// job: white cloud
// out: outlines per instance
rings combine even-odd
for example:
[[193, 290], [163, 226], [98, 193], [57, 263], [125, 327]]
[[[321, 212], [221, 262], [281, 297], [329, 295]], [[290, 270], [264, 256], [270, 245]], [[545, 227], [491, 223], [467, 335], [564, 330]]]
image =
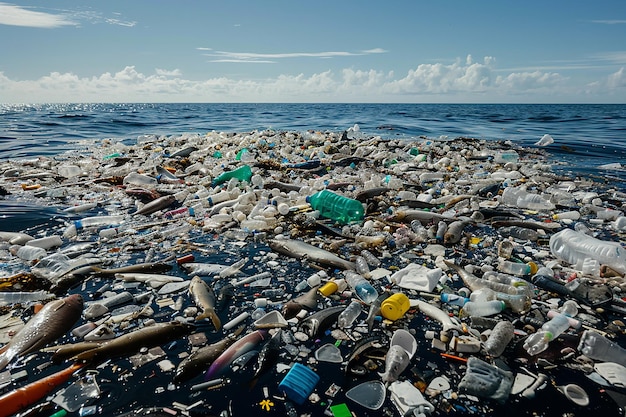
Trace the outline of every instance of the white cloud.
[[180, 70], [179, 69], [169, 70], [161, 69], [157, 68], [155, 71], [157, 75], [166, 76], [181, 76], [182, 74]]
[[78, 24], [66, 16], [59, 14], [55, 14], [40, 12], [29, 10], [23, 7], [5, 3], [0, 3], [0, 24], [8, 25], [41, 28], [56, 28], [64, 26], [75, 26]]
[[386, 53], [386, 51], [380, 48], [362, 51], [358, 53], [343, 51], [307, 52], [270, 53], [242, 52], [222, 51], [214, 50], [211, 48], [199, 47], [195, 49], [205, 52], [204, 55], [211, 57], [216, 57], [209, 62], [246, 63], [277, 63], [274, 60], [300, 58], [320, 58], [324, 59], [338, 57], [360, 56], [362, 55]]
[[606, 20], [594, 20], [590, 21], [593, 23], [602, 24], [612, 25], [617, 24], [626, 24], [626, 20], [622, 20], [612, 19], [613, 20], [608, 19]]
[[626, 87], [626, 73], [624, 67], [621, 67], [618, 71], [610, 75], [609, 75], [607, 83], [608, 83], [609, 88], [621, 88]]
[[434, 101], [457, 102], [508, 102], [539, 101], [547, 97], [553, 101], [565, 96], [565, 101], [592, 99], [600, 101], [610, 98], [624, 101], [626, 74], [624, 68], [601, 79], [578, 86], [573, 80], [557, 72], [523, 71], [503, 73], [495, 70], [495, 58], [486, 56], [479, 62], [468, 56], [449, 64], [438, 63], [421, 64], [399, 77], [392, 72], [346, 68], [336, 71], [331, 70], [310, 74], [283, 74], [264, 79], [235, 79], [231, 77], [216, 77], [198, 81], [187, 79], [179, 69], [155, 69], [153, 74], [143, 73], [131, 65], [115, 73], [108, 72], [90, 77], [80, 77], [73, 73], [54, 72], [35, 80], [14, 80], [0, 72], [0, 89], [4, 101], [12, 103], [21, 102], [195, 102], [407, 102]]

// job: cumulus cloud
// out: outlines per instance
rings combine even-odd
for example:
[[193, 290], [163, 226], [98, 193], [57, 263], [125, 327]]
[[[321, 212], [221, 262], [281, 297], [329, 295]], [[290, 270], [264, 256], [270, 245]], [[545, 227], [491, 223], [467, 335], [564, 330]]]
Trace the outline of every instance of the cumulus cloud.
[[20, 6], [6, 3], [0, 3], [0, 24], [18, 26], [40, 28], [56, 28], [66, 26], [74, 26], [78, 24], [67, 16], [60, 14], [54, 14], [34, 11]]
[[155, 69], [153, 73], [145, 73], [132, 66], [128, 66], [117, 72], [108, 72], [90, 77], [80, 77], [73, 73], [54, 72], [35, 80], [14, 80], [0, 72], [0, 89], [3, 99], [8, 102], [66, 102], [70, 101], [101, 102], [271, 102], [402, 102], [438, 101], [455, 102], [469, 101], [474, 102], [536, 101], [540, 93], [552, 97], [583, 94], [605, 97], [618, 87], [626, 87], [626, 76], [624, 68], [596, 82], [580, 87], [568, 84], [569, 79], [557, 72], [535, 70], [527, 71], [504, 72], [495, 68], [495, 59], [489, 56], [477, 61], [469, 56], [449, 64], [438, 63], [418, 65], [402, 76], [396, 76], [393, 71], [386, 72], [373, 69], [365, 70], [348, 68], [338, 71], [329, 70], [311, 74], [283, 74], [263, 79], [235, 79], [231, 77], [215, 77], [202, 80], [190, 80], [178, 69]]

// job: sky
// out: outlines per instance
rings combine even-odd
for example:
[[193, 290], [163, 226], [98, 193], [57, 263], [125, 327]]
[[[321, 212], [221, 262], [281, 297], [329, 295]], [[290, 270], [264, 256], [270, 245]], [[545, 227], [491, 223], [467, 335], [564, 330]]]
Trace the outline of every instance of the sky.
[[0, 2], [0, 103], [89, 102], [316, 102], [415, 103], [626, 103], [626, 0], [556, 0], [544, 1], [390, 0], [385, 2], [365, 0], [234, 0], [224, 1], [202, 0], [56, 0]]

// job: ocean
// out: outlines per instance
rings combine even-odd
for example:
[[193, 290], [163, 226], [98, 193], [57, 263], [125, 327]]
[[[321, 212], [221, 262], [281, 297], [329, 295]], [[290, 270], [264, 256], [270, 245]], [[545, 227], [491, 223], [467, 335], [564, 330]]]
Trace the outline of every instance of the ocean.
[[[275, 131], [329, 131], [338, 134], [357, 125], [363, 140], [378, 136], [385, 140], [412, 140], [430, 138], [439, 147], [456, 138], [476, 138], [543, 150], [554, 170], [567, 176], [588, 176], [610, 188], [626, 191], [626, 105], [550, 104], [104, 104], [78, 104], [0, 105], [0, 162], [27, 160], [43, 156], [52, 158], [71, 150], [73, 159], [92, 144], [109, 139], [136, 146], [146, 135], [179, 135], [185, 133]], [[236, 416], [240, 415], [343, 416], [353, 415], [378, 417], [399, 415], [388, 396], [381, 409], [370, 410], [349, 399], [345, 392], [365, 379], [344, 373], [345, 361], [355, 345], [354, 340], [337, 341], [329, 331], [314, 340], [285, 342], [279, 358], [280, 367], [263, 374], [254, 388], [249, 385], [258, 355], [248, 354], [238, 364], [239, 370], [226, 372], [221, 384], [210, 390], [193, 391], [193, 385], [205, 381], [201, 375], [177, 385], [172, 383], [173, 366], [178, 365], [192, 344], [185, 338], [161, 344], [161, 350], [140, 351], [130, 358], [112, 358], [88, 373], [72, 379], [86, 385], [71, 385], [81, 392], [77, 401], [66, 390], [57, 403], [72, 402], [68, 415], [207, 415]], [[241, 234], [227, 229], [206, 233], [199, 218], [185, 240], [158, 236], [161, 229], [166, 229], [168, 220], [146, 217], [138, 230], [131, 228], [117, 239], [100, 239], [97, 232], [83, 231], [77, 239], [64, 239], [63, 250], [75, 243], [92, 243], [87, 251], [105, 260], [108, 267], [164, 258], [174, 267], [168, 274], [188, 280], [190, 276], [173, 258], [193, 254], [196, 261], [229, 265], [248, 258], [243, 274], [251, 276], [263, 271], [271, 271], [271, 287], [238, 286], [230, 303], [219, 313], [224, 323], [244, 311], [253, 312], [256, 299], [264, 296], [278, 300], [267, 309], [278, 309], [298, 283], [319, 270], [313, 265], [273, 253], [266, 242], [273, 232]], [[425, 330], [440, 331], [440, 324], [415, 311], [408, 312], [419, 350], [404, 376], [424, 384], [443, 374], [454, 384], [451, 390], [432, 396], [436, 416], [463, 415], [559, 416], [587, 412], [609, 415], [618, 408], [611, 398], [577, 368], [566, 365], [572, 360], [559, 358], [564, 348], [576, 348], [576, 336], [566, 337], [545, 357], [557, 363], [556, 369], [512, 360], [525, 357], [518, 340], [497, 363], [523, 374], [528, 369], [548, 374], [553, 383], [538, 389], [534, 398], [517, 395], [504, 404], [457, 396], [456, 388], [465, 371], [464, 363], [440, 356], [423, 334]], [[133, 200], [117, 188], [112, 202], [106, 201], [86, 213], [69, 214], [56, 205], [42, 206], [33, 197], [29, 206], [18, 200], [0, 200], [0, 231], [24, 231], [41, 236], [61, 233], [78, 218], [121, 212], [132, 218]], [[320, 400], [296, 405], [278, 390], [278, 382], [285, 377], [286, 365], [297, 361], [314, 368], [321, 378], [315, 391]], [[502, 238], [488, 221], [468, 226], [474, 238], [465, 246], [447, 244], [445, 256], [477, 265], [495, 261], [494, 245], [484, 246], [479, 242]], [[10, 381], [10, 375], [0, 371], [0, 394], [68, 366], [68, 362], [50, 365], [48, 354], [38, 354], [17, 360], [11, 372], [30, 371], [21, 381]], [[97, 300], [96, 290], [106, 287], [113, 292], [129, 291], [140, 300], [146, 285], [89, 276], [69, 289], [66, 293], [81, 293], [87, 301]], [[431, 255], [423, 253], [428, 244], [417, 243], [415, 249], [391, 245], [379, 254], [386, 269], [395, 270], [412, 261], [432, 266]], [[153, 302], [155, 322], [181, 318], [184, 310], [174, 308], [178, 299], [187, 307], [193, 305], [186, 291], [172, 294], [172, 305]], [[569, 403], [554, 386], [575, 382], [588, 392], [592, 402], [588, 409]], [[315, 351], [327, 342], [339, 345], [344, 363], [314, 361]], [[221, 340], [228, 332], [215, 330], [209, 321], [196, 322], [197, 332], [207, 335], [205, 344]], [[538, 247], [549, 254], [545, 239], [516, 247], [516, 256], [534, 258]], [[14, 273], [28, 267], [10, 255], [6, 245], [0, 248], [2, 267]], [[304, 238], [317, 242], [337, 240], [331, 227], [304, 231]], [[381, 337], [390, 334], [393, 325], [377, 324], [368, 336]], [[56, 402], [28, 416], [49, 416], [60, 409]], [[520, 340], [526, 328], [517, 314], [507, 313], [506, 318], [516, 323]], [[206, 280], [218, 291], [226, 287], [225, 280], [214, 277]], [[535, 144], [547, 133], [555, 140], [545, 148]], [[378, 380], [381, 369], [366, 371], [364, 375], [370, 380]], [[347, 244], [340, 253], [345, 256], [356, 253], [356, 245]], [[606, 235], [613, 235], [609, 223], [588, 222], [593, 227], [607, 227]], [[117, 329], [117, 335], [140, 327], [136, 320], [126, 330]], [[374, 351], [371, 360], [381, 365], [381, 351]], [[344, 303], [346, 297], [336, 298], [322, 305]], [[616, 316], [598, 314], [606, 325]], [[119, 308], [126, 313], [138, 306], [132, 303]], [[79, 188], [87, 200], [93, 197], [88, 188]], [[65, 336], [60, 342], [75, 342], [77, 337]], [[546, 297], [538, 305], [545, 310], [550, 298]], [[592, 219], [593, 213], [583, 212], [584, 221]], [[619, 399], [624, 390], [613, 390]], [[316, 175], [315, 171], [292, 175]], [[151, 406], [169, 409], [150, 411]], [[187, 413], [180, 411], [186, 406], [192, 406]], [[168, 295], [156, 297], [162, 302]], [[187, 219], [172, 220], [183, 224]]]

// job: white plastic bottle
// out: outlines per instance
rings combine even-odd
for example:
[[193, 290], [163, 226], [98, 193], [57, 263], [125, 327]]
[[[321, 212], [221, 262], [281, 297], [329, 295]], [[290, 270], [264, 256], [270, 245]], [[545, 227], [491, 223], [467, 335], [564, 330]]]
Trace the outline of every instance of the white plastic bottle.
[[608, 241], [604, 241], [571, 229], [564, 229], [554, 234], [550, 239], [549, 244], [551, 252], [555, 257], [572, 265], [582, 265], [586, 258], [596, 260], [601, 264], [607, 265], [616, 271], [623, 274], [626, 273], [626, 249], [617, 242]]
[[70, 238], [76, 236], [79, 231], [83, 229], [92, 228], [102, 226], [108, 226], [117, 225], [121, 224], [124, 220], [124, 215], [111, 215], [107, 216], [100, 216], [88, 217], [78, 220], [74, 221], [71, 225], [67, 227], [63, 234], [63, 238]]

